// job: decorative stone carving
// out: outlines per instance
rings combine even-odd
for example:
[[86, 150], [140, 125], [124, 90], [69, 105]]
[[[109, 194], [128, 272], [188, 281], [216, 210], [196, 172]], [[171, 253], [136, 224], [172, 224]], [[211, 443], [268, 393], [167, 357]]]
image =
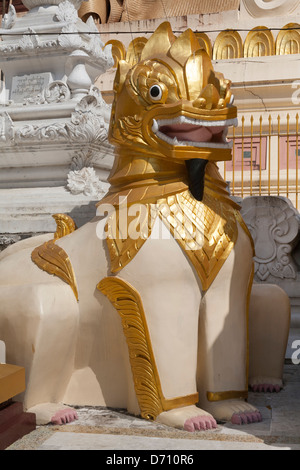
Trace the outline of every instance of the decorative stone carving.
[[57, 8], [54, 18], [59, 30], [57, 33], [57, 39], [43, 40], [35, 33], [38, 26], [27, 27], [23, 35], [20, 40], [8, 41], [3, 41], [0, 45], [0, 58], [6, 54], [18, 54], [21, 52], [31, 55], [48, 48], [51, 53], [56, 52], [68, 51], [72, 52], [80, 50], [84, 53], [89, 55], [101, 65], [110, 68], [113, 64], [113, 60], [111, 54], [111, 45], [105, 47], [100, 38], [99, 32], [91, 17], [87, 23], [88, 31], [99, 34], [90, 34], [85, 30], [81, 30], [77, 23], [79, 19], [75, 8], [73, 2], [67, 0], [63, 0]]
[[98, 199], [104, 196], [104, 194], [109, 190], [109, 184], [101, 181], [92, 167], [85, 167], [80, 170], [71, 171], [68, 175], [67, 187], [72, 194], [76, 195], [83, 194], [92, 198]]
[[34, 51], [41, 46], [41, 43], [38, 36], [35, 32], [33, 28], [28, 28], [28, 31], [23, 36], [20, 41], [18, 45], [21, 51]]
[[242, 207], [242, 215], [252, 235], [255, 245], [255, 276], [256, 280], [261, 282], [266, 281], [271, 282], [275, 279], [296, 279], [297, 275], [297, 268], [291, 255], [294, 244], [298, 236], [300, 223], [299, 215], [288, 199], [280, 197], [250, 197], [243, 200]]
[[76, 23], [78, 19], [78, 15], [75, 7], [74, 4], [69, 1], [64, 1], [59, 3], [58, 10], [56, 14], [55, 13], [55, 18], [60, 22], [65, 22], [69, 24], [74, 24]]
[[4, 143], [6, 144], [7, 143], [13, 141], [14, 137], [14, 128], [13, 123], [8, 113], [7, 112], [4, 112], [0, 113], [0, 145]]
[[94, 159], [96, 159], [98, 153], [94, 151], [88, 150], [83, 149], [75, 152], [75, 155], [72, 159], [71, 168], [70, 166], [71, 171], [76, 171], [84, 169], [82, 168], [92, 167]]
[[108, 123], [105, 119], [103, 111], [103, 107], [107, 109], [111, 108], [101, 100], [97, 99], [94, 90], [92, 86], [91, 93], [86, 96], [76, 105], [75, 110], [72, 114], [70, 120], [62, 123], [58, 121], [49, 125], [27, 124], [15, 130], [15, 142], [36, 141], [65, 141], [69, 142], [80, 141], [86, 143], [92, 143], [99, 144], [107, 140], [108, 134]]
[[47, 104], [60, 103], [69, 100], [71, 96], [70, 90], [66, 83], [62, 81], [54, 81], [42, 91], [42, 93], [25, 99], [23, 102], [24, 105], [38, 105]]
[[96, 199], [102, 198], [104, 194], [108, 191], [110, 185], [106, 182], [101, 181], [97, 175], [93, 167], [95, 163], [99, 161], [102, 157], [99, 157], [99, 152], [88, 149], [76, 151], [72, 159], [72, 161], [67, 179], [67, 188], [73, 195], [83, 194], [86, 196], [93, 197]]
[[[25, 6], [27, 8], [30, 10], [37, 7], [44, 6], [48, 6], [59, 5], [65, 1], [63, 0], [22, 0], [22, 2]], [[73, 0], [69, 0], [77, 10], [78, 10], [82, 2], [82, 0]], [[83, 0], [83, 1], [87, 1], [85, 0]]]
[[21, 240], [21, 237], [18, 235], [0, 235], [0, 252], [2, 251], [9, 246]]
[[11, 93], [10, 91], [12, 101], [17, 103], [21, 103], [27, 100], [34, 100], [36, 96], [43, 92], [43, 91], [49, 84], [53, 79], [51, 73], [36, 73], [34, 74], [18, 76], [13, 77], [12, 82]]
[[243, 0], [244, 7], [248, 13], [252, 16], [257, 18], [265, 16], [275, 16], [288, 14], [292, 14], [297, 7], [299, 7], [299, 0]]
[[13, 5], [9, 5], [8, 13], [4, 15], [4, 16], [1, 23], [1, 27], [4, 29], [10, 29], [14, 26], [17, 17], [15, 8]]
[[[59, 203], [59, 212], [76, 214], [76, 221], [78, 225], [91, 219], [96, 213], [94, 201], [103, 195], [102, 183], [107, 177], [113, 162], [112, 155], [107, 139], [111, 108], [104, 101], [99, 90], [94, 85], [97, 78], [113, 65], [111, 46], [105, 47], [92, 18], [86, 24], [78, 18], [77, 9], [82, 1], [68, 0], [27, 0], [23, 3], [32, 11], [17, 18], [7, 34], [3, 34], [0, 43], [0, 66], [5, 78], [1, 91], [0, 116], [0, 231], [7, 233], [52, 232], [51, 215]], [[72, 158], [83, 151], [87, 152], [87, 161], [77, 168]], [[66, 187], [68, 179], [71, 190]], [[69, 175], [69, 171], [80, 172]]]
[[44, 91], [44, 96], [45, 102], [50, 103], [59, 103], [70, 99], [71, 96], [70, 91], [67, 85], [62, 81], [55, 81], [50, 84]]

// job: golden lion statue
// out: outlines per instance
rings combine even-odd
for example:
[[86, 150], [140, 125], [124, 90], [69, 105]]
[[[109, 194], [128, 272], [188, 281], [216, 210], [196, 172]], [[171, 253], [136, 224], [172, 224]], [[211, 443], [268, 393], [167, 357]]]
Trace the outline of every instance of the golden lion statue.
[[98, 216], [77, 231], [70, 218], [57, 215], [58, 229], [54, 239], [39, 237], [15, 245], [2, 253], [0, 265], [0, 338], [6, 342], [8, 362], [26, 366], [27, 388], [24, 398], [25, 407], [37, 414], [38, 422], [69, 422], [77, 417], [70, 405], [100, 405], [128, 409], [131, 413], [190, 431], [217, 427], [217, 422], [230, 421], [238, 424], [261, 421], [260, 412], [246, 401], [249, 386], [268, 391], [279, 391], [282, 386], [282, 372], [289, 328], [289, 301], [283, 291], [275, 286], [253, 285], [253, 243], [236, 203], [231, 199], [215, 162], [231, 159], [231, 146], [226, 137], [230, 126], [236, 125], [237, 111], [233, 104], [229, 81], [214, 71], [210, 58], [200, 47], [196, 37], [189, 29], [176, 39], [168, 23], [163, 22], [130, 63], [120, 60], [116, 74], [109, 140], [115, 145], [115, 161], [110, 177], [111, 189], [98, 205]]

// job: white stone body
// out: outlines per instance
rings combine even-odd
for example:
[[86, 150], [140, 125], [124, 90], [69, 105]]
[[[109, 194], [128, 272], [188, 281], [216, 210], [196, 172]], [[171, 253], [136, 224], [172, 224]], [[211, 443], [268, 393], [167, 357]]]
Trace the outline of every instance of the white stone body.
[[[135, 257], [117, 276], [130, 283], [141, 295], [163, 392], [166, 398], [184, 397], [199, 391], [199, 406], [207, 413], [211, 413], [215, 418], [228, 420], [234, 412], [251, 411], [251, 405], [237, 399], [213, 403], [207, 401], [206, 393], [247, 389], [249, 373], [251, 383], [271, 383], [282, 386], [282, 372], [289, 325], [289, 300], [281, 289], [275, 286], [253, 286], [248, 319], [249, 287], [252, 268], [252, 249], [249, 237], [240, 226], [235, 247], [209, 289], [203, 293], [199, 279], [177, 242], [172, 237], [159, 219], [152, 233], [165, 233], [164, 237], [151, 236]], [[20, 242], [4, 251], [0, 258], [0, 338], [5, 341], [7, 349], [7, 361], [26, 367], [27, 387], [24, 402], [26, 408], [36, 412], [38, 419], [50, 420], [54, 404], [83, 405], [102, 405], [126, 409], [135, 414], [140, 413], [135, 393], [127, 346], [119, 315], [107, 298], [95, 286], [111, 272], [106, 243], [102, 236], [103, 218], [99, 217], [57, 242], [68, 254], [74, 270], [78, 287], [78, 303], [69, 285], [39, 269], [31, 260], [32, 249], [51, 237], [45, 236]], [[158, 417], [166, 424], [182, 427], [191, 412], [191, 406], [175, 412], [167, 412]], [[250, 341], [250, 372], [248, 360], [248, 336]], [[277, 324], [273, 332], [269, 333], [269, 324]]]

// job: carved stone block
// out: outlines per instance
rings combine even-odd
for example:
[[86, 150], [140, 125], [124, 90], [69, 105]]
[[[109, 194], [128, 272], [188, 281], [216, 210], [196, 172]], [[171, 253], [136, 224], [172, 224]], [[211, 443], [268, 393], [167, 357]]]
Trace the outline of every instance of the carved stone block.
[[[24, 4], [31, 11], [18, 18], [12, 6], [2, 26], [9, 30], [9, 34], [3, 34], [0, 46], [0, 68], [4, 75], [0, 100], [0, 232], [7, 235], [0, 237], [0, 251], [15, 241], [9, 237], [17, 234], [46, 233], [52, 230], [52, 214], [58, 212], [69, 213], [75, 216], [78, 226], [92, 218], [96, 211], [94, 205], [105, 190], [105, 182], [113, 163], [112, 149], [107, 140], [111, 108], [103, 99], [99, 89], [94, 85], [95, 79], [113, 65], [111, 46], [105, 47], [92, 17], [85, 23], [79, 19], [77, 10], [83, 0], [27, 0]], [[77, 156], [83, 154], [83, 165], [76, 168]], [[74, 172], [81, 171], [84, 167], [88, 167], [79, 174]]]
[[287, 198], [270, 196], [266, 197], [258, 196], [245, 198], [241, 203], [242, 207], [242, 215], [250, 231], [254, 241], [255, 247], [255, 255], [254, 259], [255, 267], [255, 282], [260, 283], [265, 283], [276, 284], [286, 292], [290, 299], [291, 311], [291, 325], [286, 356], [290, 358], [293, 352], [292, 347], [295, 339], [299, 339], [300, 327], [300, 259], [299, 255], [300, 249], [300, 217], [298, 212]]
[[300, 219], [298, 213], [289, 200], [281, 197], [250, 197], [243, 200], [242, 207], [242, 215], [249, 228], [255, 244], [255, 281], [262, 282], [266, 281], [271, 282], [282, 279], [297, 279], [297, 266], [292, 256], [292, 252], [298, 238], [300, 223]]
[[24, 100], [28, 99], [33, 95], [35, 96], [43, 92], [44, 89], [49, 85], [52, 80], [52, 75], [48, 72], [46, 73], [37, 73], [28, 75], [18, 76], [13, 77], [12, 81], [11, 98], [14, 102], [18, 103], [22, 103]]

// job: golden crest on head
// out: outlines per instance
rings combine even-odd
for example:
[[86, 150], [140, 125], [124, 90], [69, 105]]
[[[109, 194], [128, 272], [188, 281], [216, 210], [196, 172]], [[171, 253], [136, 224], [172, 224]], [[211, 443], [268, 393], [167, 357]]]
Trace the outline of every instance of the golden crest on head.
[[114, 99], [110, 130], [110, 141], [117, 146], [134, 145], [136, 149], [145, 153], [150, 152], [158, 157], [181, 161], [196, 158], [217, 161], [231, 159], [231, 145], [226, 139], [228, 127], [236, 124], [237, 110], [232, 104], [232, 95], [230, 89], [231, 82], [225, 79], [222, 74], [215, 72], [210, 58], [204, 49], [202, 49], [195, 34], [189, 28], [178, 37], [173, 34], [170, 23], [164, 21], [147, 41], [137, 37], [136, 46], [132, 44], [124, 60], [119, 60], [114, 85]]

